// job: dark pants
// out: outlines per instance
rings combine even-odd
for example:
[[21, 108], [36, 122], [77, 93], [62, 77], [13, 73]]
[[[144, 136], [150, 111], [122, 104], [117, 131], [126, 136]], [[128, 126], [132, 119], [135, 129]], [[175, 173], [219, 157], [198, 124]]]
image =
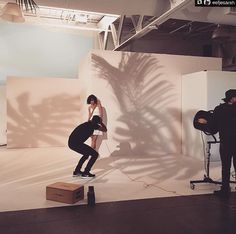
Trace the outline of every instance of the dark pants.
[[82, 167], [84, 162], [91, 156], [85, 168], [84, 172], [88, 173], [89, 172], [96, 161], [98, 157], [98, 152], [94, 150], [94, 149], [87, 145], [83, 143], [75, 142], [77, 143], [71, 142], [69, 140], [69, 148], [83, 155], [79, 161], [78, 164], [75, 169], [76, 172], [80, 171]]
[[220, 154], [222, 166], [222, 189], [224, 190], [228, 190], [230, 186], [230, 173], [232, 157], [233, 159], [234, 170], [236, 170], [236, 144], [233, 142], [223, 142], [221, 143], [220, 144]]

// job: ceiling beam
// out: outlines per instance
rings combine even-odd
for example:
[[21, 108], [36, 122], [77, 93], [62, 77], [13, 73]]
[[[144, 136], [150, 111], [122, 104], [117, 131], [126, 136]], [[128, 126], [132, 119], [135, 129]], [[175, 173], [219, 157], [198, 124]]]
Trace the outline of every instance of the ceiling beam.
[[148, 33], [152, 30], [155, 29], [161, 24], [170, 18], [171, 18], [171, 15], [180, 10], [185, 8], [189, 3], [192, 3], [192, 0], [186, 0], [182, 1], [179, 1], [179, 3], [174, 5], [172, 8], [167, 11], [151, 22], [146, 26], [137, 31], [136, 32], [134, 35], [124, 41], [114, 48], [114, 50], [120, 50], [125, 47], [131, 42], [142, 37]]

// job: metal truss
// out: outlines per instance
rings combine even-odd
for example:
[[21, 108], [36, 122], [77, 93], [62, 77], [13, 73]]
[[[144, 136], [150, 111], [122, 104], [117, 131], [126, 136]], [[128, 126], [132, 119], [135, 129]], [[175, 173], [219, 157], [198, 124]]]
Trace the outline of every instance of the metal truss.
[[193, 0], [175, 0], [170, 1], [176, 4], [171, 7], [171, 8], [159, 16], [134, 15], [122, 15], [116, 20], [109, 25], [102, 31], [98, 35], [99, 46], [101, 50], [121, 50], [125, 47], [131, 42], [142, 37], [151, 31], [158, 29], [158, 26], [170, 18], [172, 14], [178, 10], [183, 8]]

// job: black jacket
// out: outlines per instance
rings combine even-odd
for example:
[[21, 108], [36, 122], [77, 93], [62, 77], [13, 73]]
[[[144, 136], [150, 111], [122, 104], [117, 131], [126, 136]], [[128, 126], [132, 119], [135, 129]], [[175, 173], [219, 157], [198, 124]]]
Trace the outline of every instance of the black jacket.
[[236, 105], [234, 104], [232, 105], [225, 103], [217, 106], [214, 110], [214, 120], [217, 126], [219, 133], [221, 143], [222, 142], [226, 141], [235, 142], [236, 145]]
[[72, 132], [69, 137], [69, 142], [72, 143], [82, 143], [84, 142], [93, 134], [94, 130], [99, 128], [99, 126], [97, 125], [95, 125], [90, 121], [83, 123], [76, 127]]

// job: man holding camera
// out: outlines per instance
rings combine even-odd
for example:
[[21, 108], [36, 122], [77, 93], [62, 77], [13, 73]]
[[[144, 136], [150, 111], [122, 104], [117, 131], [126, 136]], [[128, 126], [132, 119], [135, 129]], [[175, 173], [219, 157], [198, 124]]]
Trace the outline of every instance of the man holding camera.
[[[102, 122], [100, 117], [95, 115], [92, 119], [87, 122], [85, 122], [76, 127], [72, 132], [69, 137], [68, 144], [69, 148], [77, 152], [78, 153], [83, 155], [79, 161], [73, 173], [73, 176], [82, 176], [82, 178], [92, 178], [96, 176], [90, 172], [91, 169], [98, 157], [98, 152], [86, 144], [84, 142], [93, 134], [94, 130], [99, 130], [104, 132], [108, 131], [106, 127]], [[89, 159], [84, 171], [80, 171], [84, 163], [89, 157], [90, 155], [90, 159]]]
[[[220, 155], [222, 167], [222, 185], [220, 190], [214, 192], [215, 195], [222, 197], [228, 197], [230, 194], [230, 176], [231, 162], [233, 157], [234, 168], [236, 171], [236, 89], [231, 89], [225, 92], [225, 98], [222, 99], [225, 103], [219, 105], [214, 109], [213, 116], [213, 120], [218, 130], [220, 139]], [[198, 122], [202, 124], [207, 124], [207, 120], [203, 118], [198, 118]]]
[[230, 195], [230, 171], [232, 158], [233, 158], [234, 168], [236, 170], [236, 89], [231, 89], [225, 92], [225, 98], [221, 99], [226, 103], [220, 105], [215, 108], [213, 116], [219, 132], [220, 142], [220, 155], [222, 166], [222, 185], [221, 190], [213, 192], [217, 195], [224, 197]]

